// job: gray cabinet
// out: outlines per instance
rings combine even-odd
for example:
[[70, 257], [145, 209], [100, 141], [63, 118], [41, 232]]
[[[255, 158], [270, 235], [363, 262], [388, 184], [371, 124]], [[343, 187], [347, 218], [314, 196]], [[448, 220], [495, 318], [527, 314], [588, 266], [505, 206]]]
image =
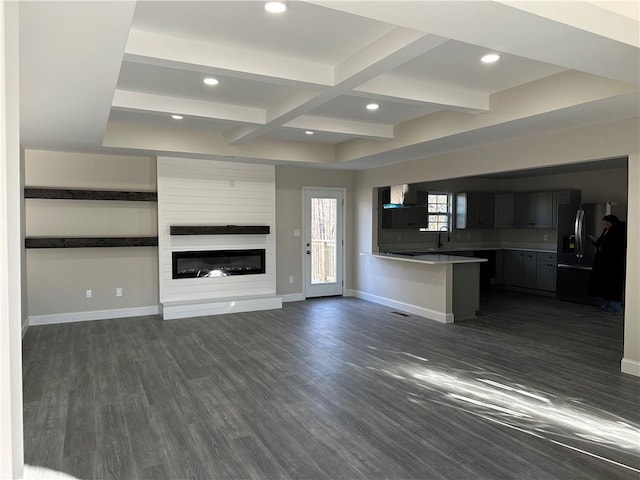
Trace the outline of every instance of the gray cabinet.
[[498, 249], [495, 253], [495, 285], [504, 285], [503, 268], [504, 263], [503, 256], [503, 251]]
[[506, 285], [523, 287], [524, 258], [524, 251], [503, 250], [502, 255], [502, 274], [503, 284]]
[[557, 258], [556, 254], [541, 253], [537, 253], [537, 263], [536, 288], [540, 290], [549, 291], [556, 291], [556, 276]]
[[494, 195], [494, 228], [514, 228], [514, 193], [502, 193]]
[[518, 228], [552, 228], [553, 224], [553, 192], [534, 192], [532, 193], [519, 193], [514, 195], [514, 225]]
[[406, 207], [404, 208], [387, 209], [382, 211], [382, 228], [387, 229], [415, 229], [427, 227], [427, 207]]
[[467, 229], [492, 228], [494, 225], [494, 195], [491, 193], [476, 193], [472, 192], [468, 193], [465, 192], [456, 194], [456, 229]]
[[581, 200], [581, 192], [578, 190], [568, 190], [566, 191], [561, 191], [553, 192], [552, 226], [553, 228], [557, 228], [558, 222], [558, 205], [576, 205], [576, 207], [580, 204]]
[[535, 252], [523, 251], [523, 271], [522, 286], [526, 288], [530, 288], [534, 289], [537, 288], [537, 256]]

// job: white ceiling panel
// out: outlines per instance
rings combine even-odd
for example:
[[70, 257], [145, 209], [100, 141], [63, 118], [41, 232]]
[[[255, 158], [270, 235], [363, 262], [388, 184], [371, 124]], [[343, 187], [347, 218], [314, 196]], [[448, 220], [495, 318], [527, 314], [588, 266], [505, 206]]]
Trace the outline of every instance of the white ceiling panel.
[[166, 126], [178, 129], [189, 129], [204, 130], [219, 133], [223, 133], [239, 125], [235, 122], [191, 116], [186, 116], [181, 120], [175, 120], [168, 114], [153, 112], [127, 111], [128, 110], [113, 109], [109, 116], [109, 122], [145, 124], [151, 127], [156, 126]]
[[382, 36], [394, 28], [392, 25], [358, 16], [351, 15], [299, 1], [288, 2], [288, 11], [282, 17], [264, 11], [264, 2], [248, 1], [211, 1], [207, 2], [171, 1], [141, 1], [137, 5], [132, 28], [144, 31], [220, 45], [231, 45], [240, 49], [256, 50], [312, 62], [333, 64], [358, 50], [364, 45]]
[[[184, 70], [124, 61], [122, 65], [117, 88], [121, 90], [140, 92], [173, 97], [187, 98], [218, 103], [224, 103], [263, 108], [270, 102], [273, 97], [283, 91], [285, 87], [264, 82], [254, 81], [217, 75], [209, 75], [188, 70]], [[202, 80], [206, 77], [214, 77], [219, 81], [219, 85], [211, 86], [205, 85]]]
[[[366, 96], [349, 96], [345, 95], [334, 99], [314, 110], [310, 113], [317, 116], [338, 118], [348, 120], [379, 124], [394, 125], [426, 115], [433, 113], [441, 109], [441, 107], [427, 104], [419, 105], [410, 105], [406, 104], [367, 98]], [[378, 110], [370, 111], [366, 109], [366, 105], [370, 103], [377, 103], [380, 107]]]
[[[400, 66], [389, 74], [395, 77], [417, 80], [424, 79], [428, 81], [490, 94], [540, 79], [566, 70], [566, 68], [538, 61], [528, 59], [478, 46], [451, 40]], [[487, 64], [480, 61], [481, 57], [490, 53], [496, 53], [502, 56], [496, 63]]]

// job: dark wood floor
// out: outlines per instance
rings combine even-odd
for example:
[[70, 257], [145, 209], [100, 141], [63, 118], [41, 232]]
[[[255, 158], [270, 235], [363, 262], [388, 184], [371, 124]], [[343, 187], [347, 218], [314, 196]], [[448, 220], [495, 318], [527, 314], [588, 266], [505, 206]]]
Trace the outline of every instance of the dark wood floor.
[[479, 319], [447, 325], [396, 313], [386, 307], [351, 298], [333, 298], [286, 304], [281, 311], [258, 312], [165, 322], [154, 316], [29, 328], [24, 340], [24, 417], [26, 463], [63, 471], [80, 478], [118, 479], [163, 478], [440, 479], [638, 479], [640, 474], [640, 379], [619, 373], [623, 336], [623, 318], [599, 313], [592, 308], [518, 293], [486, 294]]

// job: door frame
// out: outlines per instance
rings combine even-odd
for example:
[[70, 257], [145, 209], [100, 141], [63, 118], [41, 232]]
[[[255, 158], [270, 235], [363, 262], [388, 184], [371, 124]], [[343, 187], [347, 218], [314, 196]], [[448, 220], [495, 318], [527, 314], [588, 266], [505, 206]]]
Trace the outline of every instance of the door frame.
[[301, 202], [302, 206], [302, 229], [301, 242], [302, 278], [302, 296], [307, 300], [307, 276], [310, 275], [308, 264], [305, 244], [308, 233], [308, 214], [306, 210], [306, 195], [308, 191], [316, 190], [323, 191], [339, 191], [342, 195], [342, 221], [340, 227], [342, 231], [342, 246], [341, 265], [335, 266], [342, 269], [342, 276], [341, 295], [345, 296], [346, 272], [346, 248], [347, 242], [346, 223], [347, 189], [343, 187], [311, 186], [303, 186]]

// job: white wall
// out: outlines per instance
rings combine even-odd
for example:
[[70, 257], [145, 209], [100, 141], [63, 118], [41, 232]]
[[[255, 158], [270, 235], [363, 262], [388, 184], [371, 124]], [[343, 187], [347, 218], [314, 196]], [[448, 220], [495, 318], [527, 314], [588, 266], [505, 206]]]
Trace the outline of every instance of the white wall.
[[[276, 293], [275, 166], [180, 158], [158, 157], [158, 194], [160, 302], [231, 298], [256, 295], [271, 295]], [[211, 278], [172, 279], [172, 252], [194, 250], [253, 249], [263, 247], [266, 251], [266, 274]], [[206, 235], [170, 236], [169, 231], [170, 225], [267, 225], [271, 227], [271, 234], [245, 235]]]
[[0, 478], [22, 478], [23, 464], [22, 380], [21, 337], [22, 322], [21, 303], [21, 218], [19, 120], [18, 6], [16, 2], [0, 2]]
[[[38, 324], [153, 313], [158, 307], [157, 247], [128, 247], [118, 248], [105, 247], [101, 248], [26, 249], [28, 311], [30, 324]], [[25, 199], [26, 236], [155, 236], [157, 232], [157, 206], [155, 202]], [[39, 187], [134, 191], [156, 191], [155, 158], [33, 150], [26, 150], [24, 157], [25, 183], [27, 187]], [[123, 288], [123, 297], [115, 297], [115, 288]], [[92, 289], [92, 297], [87, 299], [84, 292], [88, 289]]]
[[[281, 295], [302, 295], [303, 290], [302, 283], [303, 266], [302, 261], [303, 238], [294, 236], [294, 230], [303, 230], [303, 197], [302, 188], [306, 186], [313, 187], [334, 187], [347, 189], [345, 202], [346, 212], [345, 252], [346, 256], [345, 289], [351, 288], [352, 268], [353, 237], [352, 233], [353, 217], [352, 198], [353, 172], [347, 171], [278, 166], [276, 172], [277, 247], [277, 292]], [[294, 284], [289, 284], [289, 276], [294, 276]]]
[[622, 371], [640, 376], [640, 297], [638, 293], [640, 289], [640, 253], [637, 248], [640, 243], [640, 155], [637, 153], [629, 158], [629, 166], [628, 170], [629, 184], [627, 227], [627, 238], [628, 242], [626, 282], [625, 309], [624, 358], [622, 362]]
[[504, 191], [534, 191], [563, 190], [572, 189], [581, 190], [581, 198], [583, 203], [592, 203], [610, 201], [616, 202], [626, 205], [627, 199], [627, 185], [628, 181], [626, 168], [608, 168], [604, 169], [585, 170], [573, 173], [527, 177], [519, 177], [501, 180], [500, 189]]
[[[628, 222], [629, 227], [628, 240], [629, 245], [640, 245], [638, 230], [638, 190], [640, 186], [640, 177], [638, 173], [640, 125], [637, 118], [593, 126], [559, 132], [481, 147], [400, 164], [358, 172], [355, 177], [356, 251], [354, 257], [355, 289], [366, 292], [373, 292], [381, 274], [373, 272], [365, 257], [358, 256], [357, 252], [372, 252], [374, 202], [372, 189], [379, 186], [414, 182], [418, 179], [431, 181], [516, 170], [619, 157], [629, 155], [629, 181], [628, 185], [630, 204]], [[638, 279], [639, 249], [629, 248], [627, 264], [627, 301], [625, 317], [625, 344], [623, 369], [640, 375], [640, 302], [637, 293], [640, 289]], [[386, 295], [392, 298], [396, 293], [390, 284]]]

